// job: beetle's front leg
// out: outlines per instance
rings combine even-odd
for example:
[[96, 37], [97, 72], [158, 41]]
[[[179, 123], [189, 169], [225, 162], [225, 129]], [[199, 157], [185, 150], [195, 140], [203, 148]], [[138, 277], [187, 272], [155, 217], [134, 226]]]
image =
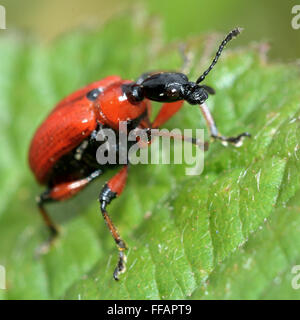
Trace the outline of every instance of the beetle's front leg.
[[237, 147], [241, 146], [245, 137], [251, 137], [250, 133], [246, 132], [245, 132], [233, 137], [227, 137], [220, 134], [217, 128], [214, 120], [206, 104], [207, 103], [204, 103], [200, 105], [200, 109], [204, 117], [212, 138], [215, 139], [221, 140], [224, 145], [228, 145], [228, 143], [231, 143]]
[[113, 276], [115, 280], [119, 280], [119, 275], [125, 272], [126, 268], [126, 258], [125, 251], [127, 247], [125, 243], [121, 238], [117, 230], [108, 214], [106, 210], [107, 205], [115, 198], [121, 194], [124, 188], [126, 182], [127, 176], [128, 166], [126, 165], [113, 177], [106, 183], [101, 192], [99, 197], [100, 205], [101, 212], [108, 227], [116, 243], [119, 253], [119, 258], [117, 266], [114, 271]]

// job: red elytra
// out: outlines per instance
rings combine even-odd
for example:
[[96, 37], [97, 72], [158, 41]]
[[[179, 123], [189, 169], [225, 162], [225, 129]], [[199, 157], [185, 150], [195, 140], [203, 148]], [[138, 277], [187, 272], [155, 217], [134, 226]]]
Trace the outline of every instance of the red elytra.
[[[46, 183], [53, 165], [64, 155], [76, 147], [96, 129], [98, 124], [106, 125], [114, 129], [118, 129], [119, 121], [125, 121], [129, 118], [134, 119], [140, 116], [146, 109], [146, 102], [142, 101], [139, 105], [131, 105], [126, 98], [122, 101], [123, 92], [121, 92], [121, 85], [130, 82], [122, 80], [117, 76], [109, 76], [102, 80], [93, 83], [81, 89], [62, 100], [54, 109], [38, 129], [33, 138], [29, 152], [29, 164], [39, 183], [43, 184]], [[87, 99], [86, 94], [92, 90], [98, 88], [103, 88], [104, 92], [107, 87], [111, 87], [100, 98], [96, 103]]]

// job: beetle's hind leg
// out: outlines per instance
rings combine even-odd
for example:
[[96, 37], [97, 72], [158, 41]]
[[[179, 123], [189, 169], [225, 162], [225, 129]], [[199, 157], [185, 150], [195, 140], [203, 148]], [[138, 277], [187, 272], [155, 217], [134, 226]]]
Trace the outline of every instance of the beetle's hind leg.
[[220, 140], [224, 145], [228, 145], [229, 142], [239, 148], [242, 144], [245, 137], [251, 137], [250, 133], [246, 132], [244, 132], [236, 136], [231, 137], [227, 137], [220, 134], [217, 128], [214, 120], [205, 102], [199, 106], [204, 117], [212, 138]]
[[54, 186], [50, 189], [40, 195], [37, 199], [37, 204], [41, 215], [50, 233], [50, 235], [46, 242], [41, 245], [36, 251], [36, 255], [44, 254], [48, 252], [59, 234], [59, 228], [53, 222], [45, 208], [45, 204], [52, 202], [65, 200], [75, 195], [96, 178], [102, 174], [102, 170], [96, 170], [86, 177], [82, 179], [61, 183]]
[[59, 227], [55, 225], [53, 221], [50, 217], [48, 213], [45, 208], [45, 204], [48, 202], [52, 201], [51, 197], [50, 196], [50, 191], [46, 191], [36, 198], [37, 205], [44, 222], [48, 229], [50, 234], [47, 240], [41, 245], [37, 248], [36, 253], [37, 256], [47, 253], [53, 244], [59, 233]]
[[114, 271], [113, 276], [115, 280], [119, 280], [119, 275], [125, 272], [126, 268], [126, 258], [125, 251], [127, 247], [125, 243], [121, 238], [117, 230], [108, 214], [106, 210], [107, 205], [115, 198], [121, 194], [125, 186], [127, 178], [128, 167], [126, 164], [121, 170], [106, 183], [101, 192], [99, 196], [100, 206], [101, 212], [106, 223], [114, 239], [118, 249], [119, 253], [119, 258], [118, 263]]

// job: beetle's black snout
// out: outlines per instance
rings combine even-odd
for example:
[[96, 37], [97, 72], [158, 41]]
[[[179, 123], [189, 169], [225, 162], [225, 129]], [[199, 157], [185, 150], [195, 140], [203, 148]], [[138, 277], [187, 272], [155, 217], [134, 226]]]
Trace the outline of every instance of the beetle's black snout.
[[201, 104], [205, 102], [208, 98], [209, 97], [209, 93], [213, 93], [213, 91], [214, 90], [210, 91], [204, 86], [200, 86], [194, 83], [189, 83], [185, 88], [184, 93], [184, 97], [186, 101], [190, 104], [194, 105], [197, 104]]

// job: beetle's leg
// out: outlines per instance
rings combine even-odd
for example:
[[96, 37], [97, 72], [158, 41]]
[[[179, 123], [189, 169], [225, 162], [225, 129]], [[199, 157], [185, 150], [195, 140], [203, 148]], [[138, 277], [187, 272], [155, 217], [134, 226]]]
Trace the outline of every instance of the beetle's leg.
[[75, 195], [93, 180], [99, 176], [102, 172], [101, 170], [97, 170], [87, 177], [82, 179], [63, 183], [56, 185], [52, 188], [41, 194], [37, 199], [37, 204], [40, 212], [44, 221], [50, 232], [50, 236], [48, 240], [44, 244], [38, 248], [37, 253], [38, 254], [44, 253], [48, 252], [55, 239], [59, 233], [58, 227], [55, 225], [44, 207], [46, 203], [57, 201], [62, 201], [67, 199]]
[[180, 69], [180, 72], [186, 74], [188, 74], [190, 70], [192, 61], [193, 59], [193, 53], [191, 52], [187, 52], [186, 46], [187, 47], [185, 43], [181, 43], [179, 46], [179, 52], [182, 58], [182, 65]]
[[[150, 137], [151, 129], [155, 129], [161, 126], [167, 121], [177, 112], [178, 112], [183, 105], [184, 101], [183, 100], [170, 103], [164, 103], [161, 108], [156, 117], [149, 127], [149, 123], [145, 123], [141, 122], [139, 129], [145, 129], [149, 130], [148, 141], [138, 141], [141, 148], [148, 146], [152, 141], [152, 137]], [[163, 136], [172, 138], [176, 140], [181, 140], [186, 141], [199, 146], [204, 146], [204, 150], [208, 150], [209, 142], [200, 141], [191, 137], [187, 137], [180, 135], [169, 134], [164, 132], [159, 132], [157, 136]]]
[[224, 145], [228, 145], [228, 142], [233, 144], [238, 147], [242, 145], [243, 139], [246, 137], [250, 137], [251, 135], [247, 132], [242, 133], [234, 137], [228, 137], [224, 136], [219, 133], [214, 120], [205, 102], [199, 106], [204, 117], [212, 138], [221, 140]]
[[183, 105], [184, 101], [183, 100], [179, 100], [179, 101], [168, 103], [164, 103], [161, 108], [157, 115], [152, 124], [152, 128], [157, 128], [164, 124], [166, 122], [177, 112], [178, 112]]
[[107, 205], [116, 197], [120, 195], [124, 189], [127, 177], [128, 170], [128, 166], [126, 165], [114, 176], [106, 183], [101, 192], [99, 196], [100, 206], [102, 214], [107, 225], [115, 241], [118, 248], [119, 254], [119, 258], [117, 266], [114, 271], [113, 275], [115, 280], [119, 280], [119, 275], [124, 272], [125, 272], [126, 268], [126, 258], [125, 251], [127, 248], [125, 242], [121, 238], [117, 230], [108, 214], [106, 210]]
[[[180, 72], [186, 74], [189, 72], [191, 63], [193, 58], [193, 56], [192, 52], [186, 52], [186, 44], [182, 43], [181, 43], [178, 48], [180, 54], [182, 58], [182, 65], [180, 69]], [[137, 80], [136, 79], [136, 84], [140, 85], [143, 81], [155, 74], [161, 73], [166, 71], [157, 70], [152, 71], [141, 74]]]
[[153, 137], [157, 136], [166, 137], [173, 138], [171, 139], [185, 141], [189, 143], [193, 144], [199, 147], [203, 148], [204, 151], [207, 151], [209, 146], [209, 142], [205, 141], [201, 141], [200, 139], [192, 138], [194, 137], [184, 136], [179, 134], [175, 134], [167, 132], [161, 132], [161, 131], [156, 134], [154, 131], [151, 135], [151, 137], [150, 141], [152, 141]]
[[[187, 142], [195, 145], [199, 147], [203, 148], [204, 151], [207, 151], [209, 146], [209, 142], [198, 139], [192, 137], [186, 136], [180, 135], [182, 134], [177, 134], [161, 131], [156, 132], [155, 130], [151, 132], [151, 128], [146, 128], [144, 129], [139, 129], [142, 130], [146, 130], [147, 134], [147, 140], [145, 141], [141, 139], [138, 140], [138, 144], [140, 148], [145, 148], [149, 146], [153, 141], [155, 136], [156, 137], [167, 137], [176, 140], [186, 141]], [[140, 137], [139, 135], [139, 131], [137, 129], [137, 136]]]
[[[177, 112], [178, 112], [183, 105], [184, 101], [180, 100], [175, 102], [169, 103], [164, 103], [161, 108], [159, 112], [154, 120], [152, 124], [152, 128], [157, 128], [164, 124], [167, 121]], [[174, 139], [187, 141], [196, 145], [203, 146], [204, 144], [204, 150], [207, 150], [208, 148], [209, 143], [207, 142], [199, 141], [193, 138], [180, 135], [169, 135]], [[166, 136], [168, 134], [160, 133], [160, 135], [164, 135]]]
[[47, 247], [49, 247], [59, 233], [58, 228], [54, 223], [50, 217], [44, 206], [49, 200], [50, 202], [49, 194], [50, 193], [47, 191], [38, 196], [36, 200], [39, 210], [40, 213], [48, 229], [49, 229], [50, 235], [49, 239], [47, 240], [48, 246], [47, 244], [43, 244], [38, 250], [39, 252], [37, 253], [45, 253], [47, 250], [48, 252]]

